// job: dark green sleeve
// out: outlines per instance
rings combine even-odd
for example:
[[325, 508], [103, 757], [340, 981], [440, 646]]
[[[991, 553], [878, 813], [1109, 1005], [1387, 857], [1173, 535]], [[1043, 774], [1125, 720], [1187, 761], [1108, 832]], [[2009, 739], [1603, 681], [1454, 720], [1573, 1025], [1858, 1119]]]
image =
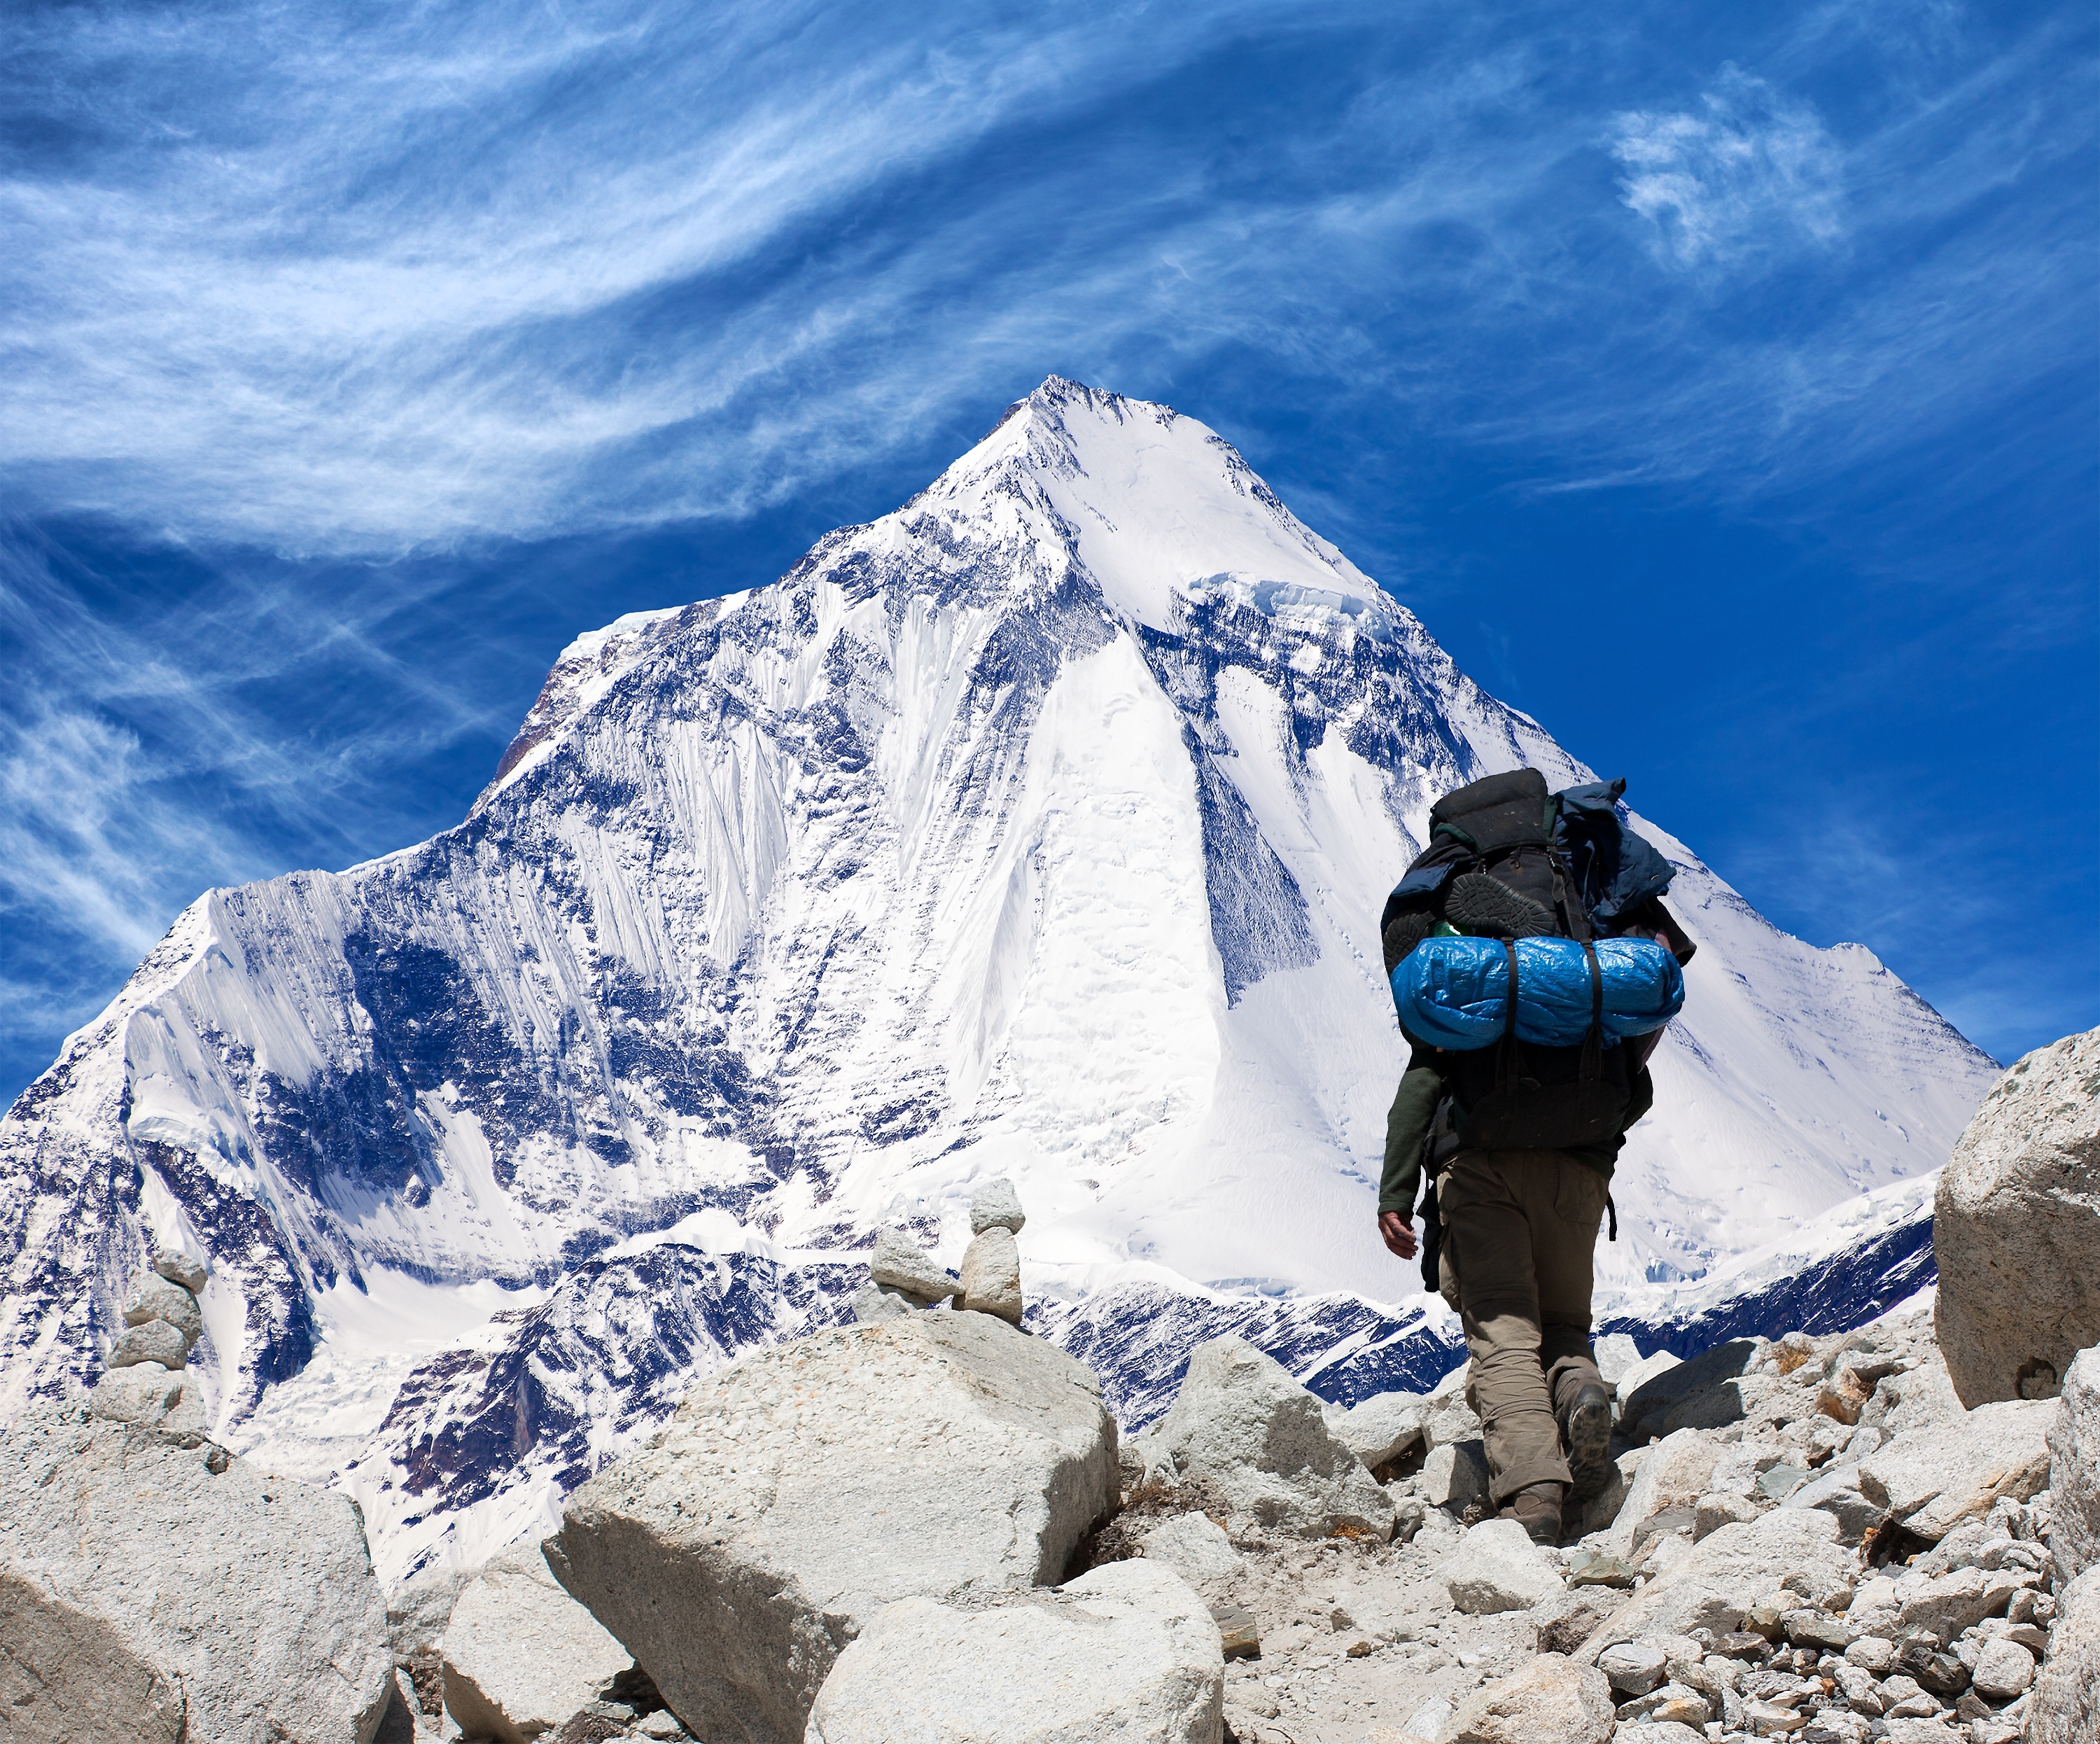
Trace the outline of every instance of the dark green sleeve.
[[1444, 1090], [1443, 1075], [1432, 1066], [1412, 1064], [1401, 1080], [1388, 1114], [1383, 1167], [1378, 1207], [1381, 1214], [1389, 1210], [1411, 1216], [1418, 1193], [1423, 1146]]

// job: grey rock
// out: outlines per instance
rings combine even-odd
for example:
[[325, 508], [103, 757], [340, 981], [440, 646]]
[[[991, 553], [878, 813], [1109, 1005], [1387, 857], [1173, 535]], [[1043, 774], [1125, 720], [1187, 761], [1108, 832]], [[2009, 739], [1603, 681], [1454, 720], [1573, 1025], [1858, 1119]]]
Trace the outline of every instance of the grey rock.
[[1657, 1376], [1679, 1366], [1683, 1360], [1666, 1350], [1659, 1349], [1645, 1358], [1639, 1359], [1615, 1378], [1612, 1383], [1616, 1400], [1622, 1416], [1626, 1404], [1639, 1389]]
[[1000, 1177], [982, 1185], [973, 1192], [969, 1203], [972, 1233], [977, 1235], [992, 1227], [1002, 1227], [1017, 1236], [1026, 1224], [1026, 1219], [1016, 1188], [1011, 1180]]
[[1707, 1493], [1716, 1468], [1719, 1450], [1711, 1438], [1692, 1429], [1676, 1431], [1646, 1451], [1608, 1534], [1613, 1552], [1630, 1557], [1635, 1554], [1635, 1540], [1654, 1535], [1656, 1520], [1681, 1513], [1685, 1530], [1694, 1528], [1698, 1499]]
[[1482, 1437], [1481, 1419], [1462, 1397], [1432, 1402], [1432, 1406], [1424, 1423], [1424, 1439], [1432, 1450], [1445, 1446], [1479, 1442]]
[[1965, 1521], [1982, 1518], [2001, 1497], [2024, 1502], [2047, 1487], [2049, 1479], [2049, 1454], [2045, 1436], [2054, 1406], [2049, 1402], [2012, 1401], [1983, 1406], [1957, 1419], [1906, 1431], [1860, 1464], [1859, 1489], [1868, 1501], [1890, 1512], [1912, 1530], [1935, 1542]]
[[1432, 1407], [1422, 1396], [1402, 1391], [1375, 1395], [1345, 1411], [1335, 1412], [1329, 1416], [1330, 1428], [1369, 1470], [1374, 1472], [1422, 1444]]
[[1754, 1519], [1761, 1510], [1747, 1495], [1726, 1491], [1711, 1492], [1700, 1498], [1693, 1511], [1693, 1534], [1695, 1539], [1702, 1539], [1722, 1526]]
[[867, 1324], [904, 1316], [915, 1311], [915, 1300], [899, 1291], [870, 1281], [861, 1285], [849, 1301], [855, 1322]]
[[1847, 1463], [1855, 1464], [1877, 1450], [1890, 1438], [1888, 1431], [1870, 1425], [1856, 1428], [1842, 1446], [1839, 1456]]
[[1815, 1608], [1797, 1608], [1783, 1613], [1780, 1625], [1785, 1639], [1795, 1647], [1807, 1647], [1842, 1655], [1858, 1636], [1859, 1631], [1849, 1626], [1845, 1619]]
[[1597, 1668], [1604, 1674], [1614, 1691], [1627, 1699], [1645, 1695], [1664, 1684], [1668, 1676], [1667, 1655], [1659, 1646], [1648, 1641], [1627, 1641], [1610, 1646], [1597, 1658]]
[[1622, 1601], [1621, 1596], [1607, 1586], [1586, 1585], [1572, 1587], [1560, 1593], [1547, 1596], [1532, 1609], [1530, 1620], [1533, 1631], [1535, 1649], [1541, 1653], [1573, 1653], [1595, 1631], [1608, 1620]]
[[1198, 1594], [1164, 1565], [1139, 1559], [1105, 1565], [1052, 1592], [1012, 1596], [982, 1609], [963, 1610], [924, 1598], [907, 1598], [885, 1608], [837, 1659], [810, 1715], [806, 1744], [1120, 1744], [1124, 1740], [1158, 1741], [1158, 1744], [1215, 1744], [1221, 1734], [1223, 1665], [1220, 1631]]
[[390, 1697], [371, 1744], [417, 1744], [417, 1711], [411, 1681], [397, 1669]]
[[1204, 1514], [1193, 1511], [1167, 1518], [1145, 1534], [1141, 1542], [1145, 1558], [1165, 1564], [1198, 1590], [1207, 1592], [1244, 1572], [1244, 1561], [1222, 1528]]
[[1483, 1443], [1476, 1440], [1438, 1446], [1427, 1456], [1417, 1481], [1423, 1499], [1432, 1506], [1458, 1512], [1489, 1499], [1489, 1479]]
[[465, 1737], [495, 1738], [501, 1744], [524, 1744], [551, 1733], [591, 1702], [598, 1687], [629, 1667], [632, 1655], [554, 1579], [540, 1552], [536, 1548], [496, 1558], [465, 1582], [452, 1609], [441, 1644], [444, 1705]]
[[470, 1571], [452, 1568], [436, 1568], [421, 1571], [395, 1589], [387, 1600], [387, 1618], [391, 1647], [398, 1661], [432, 1658], [439, 1652], [448, 1622], [461, 1590], [470, 1576]]
[[2100, 1561], [2100, 1346], [2083, 1350], [2066, 1371], [2061, 1395], [2047, 1431], [2054, 1517], [2049, 1540], [2060, 1580], [2067, 1583]]
[[958, 1302], [962, 1309], [995, 1316], [1018, 1327], [1023, 1316], [1020, 1257], [1014, 1234], [1004, 1225], [994, 1225], [973, 1237], [964, 1256]]
[[2035, 1655], [2023, 1645], [2002, 1637], [1986, 1643], [1972, 1671], [1972, 1686], [1979, 1696], [1994, 1703], [2010, 1701], [2025, 1692], [2034, 1681], [2036, 1667]]
[[1482, 1521], [1467, 1530], [1463, 1542], [1436, 1571], [1456, 1610], [1474, 1616], [1528, 1609], [1564, 1590], [1564, 1582], [1545, 1554], [1516, 1521], [1496, 1518]]
[[188, 1439], [64, 1410], [27, 1415], [0, 1438], [0, 1741], [18, 1744], [100, 1744], [110, 1738], [214, 1740], [214, 1744], [365, 1744], [391, 1698], [393, 1670], [382, 1599], [353, 1503], [231, 1458], [216, 1476]]
[[[186, 1369], [167, 1370], [157, 1363], [148, 1362], [108, 1371], [87, 1396], [88, 1408], [96, 1417], [148, 1426], [160, 1425], [178, 1411], [193, 1379]], [[201, 1410], [195, 1412], [201, 1428]]]
[[1606, 1385], [1615, 1389], [1621, 1377], [1634, 1369], [1643, 1360], [1635, 1340], [1626, 1334], [1608, 1334], [1592, 1339], [1592, 1357]]
[[1935, 1578], [1909, 1583], [1899, 1588], [1899, 1601], [1895, 1627], [1895, 1637], [1900, 1642], [1928, 1632], [1945, 1644], [1988, 1618], [2004, 1614], [2013, 1593], [2033, 1578], [2010, 1571], [1968, 1568]]
[[1791, 1495], [1807, 1477], [1807, 1472], [1801, 1467], [1787, 1464], [1782, 1464], [1771, 1468], [1761, 1474], [1758, 1481], [1758, 1489], [1766, 1497], [1775, 1501], [1781, 1500]]
[[1585, 1649], [1587, 1653], [1613, 1641], [1709, 1629], [1717, 1636], [1733, 1631], [1767, 1596], [1792, 1585], [1813, 1604], [1851, 1587], [1857, 1577], [1855, 1555], [1839, 1542], [1836, 1521], [1822, 1511], [1775, 1509], [1751, 1521], [1724, 1526], [1689, 1548], [1626, 1604]]
[[1935, 1253], [1940, 1269], [1935, 1318], [1939, 1342], [1957, 1393], [1965, 1405], [2052, 1396], [2077, 1352], [2100, 1340], [2100, 1031], [2092, 1031], [2031, 1053], [2008, 1071], [1984, 1099], [1941, 1173], [1935, 1201]]
[[1602, 1672], [1558, 1655], [1542, 1653], [1509, 1676], [1492, 1682], [1465, 1699], [1451, 1720], [1449, 1744], [1599, 1744], [1612, 1738], [1617, 1721], [1608, 1683]]
[[179, 1286], [194, 1296], [202, 1292], [207, 1282], [208, 1272], [205, 1262], [200, 1258], [186, 1253], [170, 1252], [161, 1253], [156, 1259], [153, 1269], [159, 1276]]
[[691, 1391], [657, 1443], [596, 1476], [572, 1495], [548, 1558], [563, 1583], [646, 1666], [666, 1701], [698, 1737], [788, 1744], [801, 1738], [814, 1696], [840, 1651], [889, 1603], [914, 1594], [946, 1601], [1057, 1580], [1082, 1535], [1115, 1505], [1118, 1473], [1115, 1431], [1092, 1373], [1060, 1351], [986, 1314], [929, 1313], [870, 1326], [836, 1327], [749, 1355]]
[[192, 1347], [202, 1331], [201, 1312], [195, 1296], [180, 1286], [153, 1273], [143, 1275], [127, 1296], [122, 1310], [126, 1326], [136, 1326], [157, 1318], [170, 1323], [183, 1334], [187, 1347]]
[[1915, 1368], [1890, 1375], [1877, 1384], [1873, 1397], [1862, 1412], [1860, 1424], [1896, 1434], [1914, 1428], [1959, 1422], [1965, 1412], [1939, 1353], [1932, 1349]]
[[1814, 1508], [1829, 1513], [1838, 1521], [1844, 1543], [1857, 1545], [1882, 1517], [1883, 1508], [1867, 1499], [1860, 1488], [1860, 1469], [1856, 1464], [1843, 1464], [1827, 1468], [1793, 1490], [1780, 1504], [1789, 1508]]
[[2057, 1616], [2049, 1638], [2049, 1654], [2040, 1670], [2027, 1700], [2027, 1744], [2089, 1744], [2100, 1737], [2100, 1568], [2089, 1569], [2057, 1595]]
[[1622, 1393], [1621, 1432], [1629, 1437], [1641, 1437], [1663, 1427], [1665, 1419], [1698, 1405], [1691, 1413], [1700, 1420], [1676, 1426], [1713, 1428], [1740, 1419], [1745, 1413], [1740, 1395], [1732, 1391], [1724, 1395], [1718, 1390], [1743, 1376], [1758, 1349], [1753, 1340], [1737, 1340], [1717, 1346], [1688, 1362], [1679, 1363], [1644, 1379], [1630, 1394]]
[[1846, 1649], [1843, 1657], [1846, 1662], [1877, 1676], [1886, 1672], [1897, 1662], [1898, 1649], [1891, 1640], [1876, 1636], [1864, 1636], [1854, 1641]]
[[1442, 1698], [1432, 1698], [1418, 1706], [1403, 1730], [1403, 1741], [1410, 1737], [1427, 1740], [1436, 1740], [1445, 1737], [1455, 1713], [1454, 1703]]
[[890, 1228], [878, 1230], [870, 1261], [870, 1274], [875, 1283], [891, 1287], [929, 1304], [945, 1300], [956, 1291], [956, 1280], [902, 1231]]
[[1394, 1503], [1346, 1445], [1329, 1431], [1318, 1399], [1296, 1383], [1272, 1358], [1242, 1340], [1226, 1337], [1197, 1347], [1175, 1403], [1149, 1436], [1170, 1458], [1178, 1474], [1207, 1482], [1231, 1512], [1277, 1532], [1323, 1539], [1343, 1526], [1389, 1537], [1395, 1515]]
[[638, 1720], [632, 1729], [634, 1733], [646, 1738], [661, 1741], [676, 1741], [689, 1736], [669, 1711], [660, 1709]]
[[106, 1363], [110, 1369], [146, 1362], [156, 1362], [171, 1371], [184, 1367], [190, 1342], [178, 1328], [166, 1322], [153, 1318], [139, 1325], [127, 1327], [113, 1344]]

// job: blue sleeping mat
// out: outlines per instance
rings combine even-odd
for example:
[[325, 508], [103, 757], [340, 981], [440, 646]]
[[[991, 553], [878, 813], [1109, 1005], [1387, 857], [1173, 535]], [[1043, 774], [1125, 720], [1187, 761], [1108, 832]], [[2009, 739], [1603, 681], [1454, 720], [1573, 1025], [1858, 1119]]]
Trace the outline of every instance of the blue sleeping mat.
[[[1434, 1047], [1460, 1051], [1483, 1048], [1501, 1040], [1506, 1024], [1508, 987], [1507, 947], [1498, 938], [1442, 936], [1423, 939], [1393, 970], [1391, 984], [1402, 1026], [1410, 1036]], [[1519, 978], [1516, 1031], [1520, 1040], [1543, 1045], [1573, 1047], [1583, 1040], [1592, 1022], [1592, 978], [1583, 947], [1573, 940], [1540, 936], [1515, 941]], [[1606, 1045], [1661, 1028], [1681, 1009], [1683, 997], [1683, 974], [1670, 952], [1650, 939], [1611, 938], [1595, 943], [1603, 986], [1602, 1027]]]

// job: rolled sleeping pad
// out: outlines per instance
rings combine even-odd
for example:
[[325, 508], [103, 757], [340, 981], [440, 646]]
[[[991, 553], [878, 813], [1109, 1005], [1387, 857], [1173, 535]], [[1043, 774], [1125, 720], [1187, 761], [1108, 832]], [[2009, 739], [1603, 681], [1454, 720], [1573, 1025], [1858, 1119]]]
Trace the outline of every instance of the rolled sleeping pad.
[[[1434, 1047], [1464, 1051], [1489, 1046], [1503, 1036], [1508, 1000], [1508, 950], [1500, 939], [1461, 936], [1425, 938], [1393, 969], [1390, 982], [1402, 1026], [1410, 1036]], [[1585, 1040], [1592, 1019], [1594, 988], [1584, 946], [1571, 939], [1538, 937], [1515, 940], [1519, 980], [1516, 1030], [1518, 1040], [1542, 1045], [1573, 1046]], [[1669, 951], [1649, 939], [1599, 939], [1595, 945], [1604, 994], [1601, 1025], [1606, 1045], [1661, 1028], [1680, 1010], [1684, 996], [1681, 969]]]

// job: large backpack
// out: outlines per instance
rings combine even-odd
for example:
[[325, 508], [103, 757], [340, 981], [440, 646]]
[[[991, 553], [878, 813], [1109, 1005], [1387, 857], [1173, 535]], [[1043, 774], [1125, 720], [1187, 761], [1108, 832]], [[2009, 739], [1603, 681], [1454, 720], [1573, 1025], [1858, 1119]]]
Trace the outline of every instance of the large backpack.
[[[1638, 929], [1657, 937], [1684, 963], [1693, 948], [1659, 900], [1672, 878], [1670, 863], [1643, 840], [1620, 828], [1616, 807], [1625, 782], [1595, 783], [1552, 793], [1537, 770], [1522, 770], [1480, 779], [1444, 797], [1431, 810], [1432, 841], [1388, 898], [1380, 921], [1388, 976], [1425, 936], [1441, 929], [1507, 940], [1550, 935], [1587, 943]], [[1660, 1035], [1609, 1046], [1599, 1022], [1577, 1046], [1555, 1047], [1520, 1041], [1512, 1024], [1493, 1046], [1441, 1055], [1454, 1104], [1443, 1120], [1445, 1149], [1561, 1149], [1608, 1144], [1619, 1135], [1636, 1071]]]

